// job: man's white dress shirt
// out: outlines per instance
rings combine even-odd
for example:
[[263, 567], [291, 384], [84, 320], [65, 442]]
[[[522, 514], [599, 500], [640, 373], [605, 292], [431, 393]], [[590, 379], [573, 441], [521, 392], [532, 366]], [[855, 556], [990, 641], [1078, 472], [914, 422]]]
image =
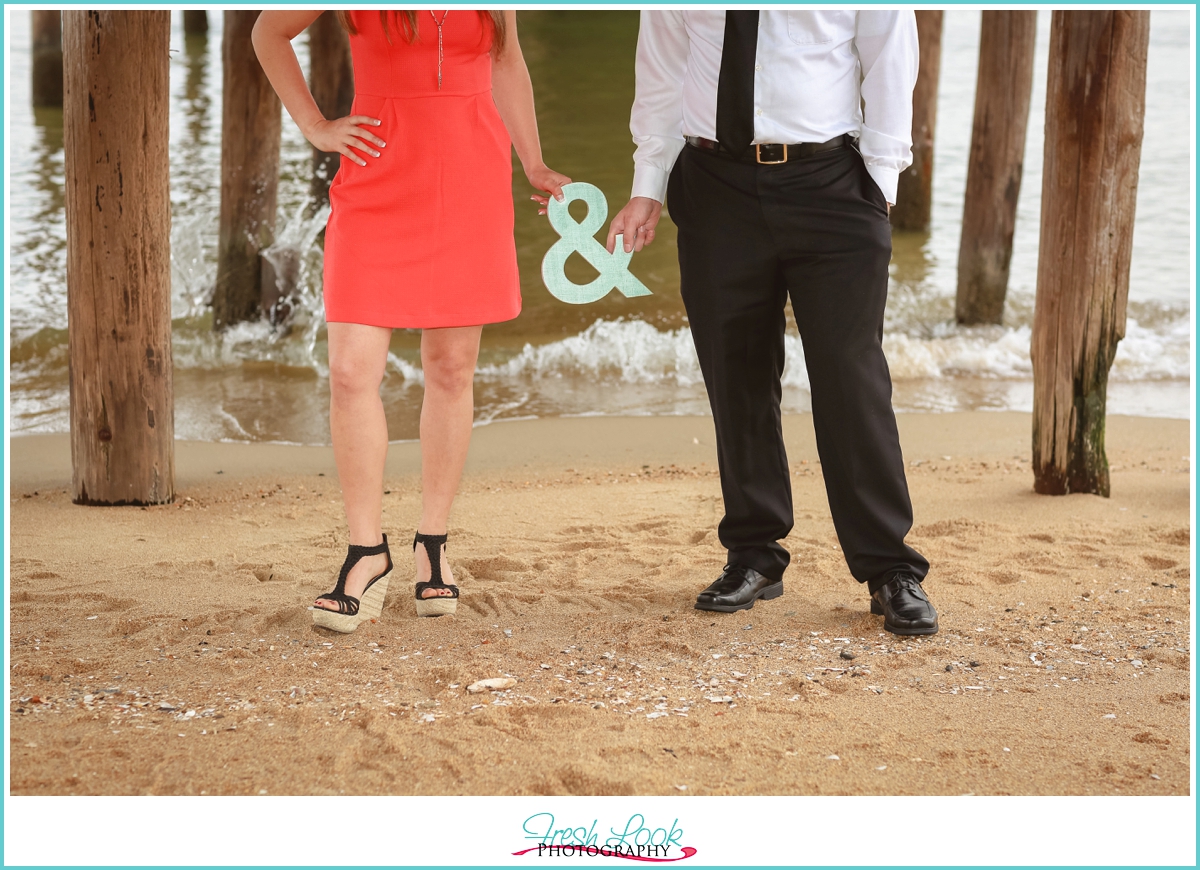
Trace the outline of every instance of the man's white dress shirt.
[[[823, 142], [845, 133], [857, 136], [866, 167], [889, 203], [895, 203], [898, 174], [911, 164], [912, 93], [918, 71], [918, 45], [915, 17], [912, 11], [872, 10], [788, 11], [760, 11], [754, 86], [754, 143]], [[636, 96], [631, 115], [631, 129], [636, 146], [633, 195], [664, 201], [669, 175], [688, 135], [716, 139], [716, 102], [725, 23], [725, 10], [642, 11], [636, 59]]]

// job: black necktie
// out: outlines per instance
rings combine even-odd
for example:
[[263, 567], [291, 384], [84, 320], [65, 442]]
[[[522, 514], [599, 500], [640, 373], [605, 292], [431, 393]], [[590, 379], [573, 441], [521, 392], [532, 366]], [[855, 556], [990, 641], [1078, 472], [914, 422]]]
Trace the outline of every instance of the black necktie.
[[717, 93], [716, 132], [719, 143], [733, 153], [742, 154], [753, 140], [754, 77], [759, 17], [759, 10], [749, 11], [726, 11], [724, 37]]

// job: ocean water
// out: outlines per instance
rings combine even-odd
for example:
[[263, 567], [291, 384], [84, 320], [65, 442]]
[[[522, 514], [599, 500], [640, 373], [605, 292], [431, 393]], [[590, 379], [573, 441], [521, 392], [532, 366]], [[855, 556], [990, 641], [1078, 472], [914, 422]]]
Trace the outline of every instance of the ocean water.
[[[176, 433], [183, 439], [328, 443], [328, 383], [321, 296], [320, 216], [304, 216], [311, 150], [285, 114], [279, 195], [278, 242], [303, 251], [299, 306], [287, 329], [252, 322], [214, 334], [208, 307], [215, 270], [220, 161], [221, 15], [211, 12], [208, 38], [184, 38], [178, 11], [173, 22], [171, 65], [172, 305], [176, 383]], [[1036, 282], [1045, 93], [1050, 13], [1040, 11], [1034, 93], [1004, 325], [966, 329], [953, 324], [957, 253], [973, 107], [980, 13], [956, 10], [946, 12], [936, 140], [933, 220], [929, 233], [896, 233], [885, 337], [898, 412], [1030, 409], [1033, 403], [1029, 342]], [[540, 281], [540, 259], [557, 237], [529, 200], [530, 189], [515, 161], [516, 238], [525, 306], [520, 319], [486, 328], [476, 384], [477, 422], [564, 414], [707, 414], [707, 403], [678, 290], [673, 226], [664, 218], [657, 242], [633, 259], [632, 268], [654, 295], [630, 300], [615, 293], [594, 305], [570, 306], [551, 297]], [[1112, 368], [1109, 412], [1185, 418], [1190, 410], [1192, 282], [1190, 24], [1187, 12], [1152, 12], [1145, 137], [1140, 175], [1127, 330]], [[10, 8], [7, 13], [9, 174], [7, 306], [11, 372], [10, 420], [13, 433], [67, 431], [68, 420], [63, 139], [61, 110], [33, 110], [29, 104], [29, 12]], [[533, 79], [545, 158], [551, 167], [604, 189], [613, 213], [625, 202], [632, 176], [629, 118], [638, 15], [622, 11], [526, 11], [519, 14], [520, 41]], [[395, 332], [383, 392], [392, 439], [415, 438], [422, 390], [417, 331]], [[788, 331], [783, 408], [801, 412], [809, 407], [802, 348], [793, 322]], [[588, 281], [590, 266], [572, 261], [567, 273], [577, 281]], [[306, 36], [294, 41], [302, 65], [307, 69]]]

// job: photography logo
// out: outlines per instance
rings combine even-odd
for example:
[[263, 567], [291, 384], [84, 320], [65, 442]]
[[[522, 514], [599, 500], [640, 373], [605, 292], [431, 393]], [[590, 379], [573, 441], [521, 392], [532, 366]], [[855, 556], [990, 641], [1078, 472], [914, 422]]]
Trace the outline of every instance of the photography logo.
[[603, 857], [613, 857], [645, 862], [661, 863], [685, 860], [696, 854], [696, 848], [682, 845], [683, 830], [675, 819], [667, 826], [654, 826], [641, 814], [634, 814], [622, 825], [607, 828], [607, 835], [599, 830], [599, 819], [594, 819], [589, 826], [558, 826], [552, 813], [539, 813], [526, 818], [522, 827], [524, 839], [538, 844], [513, 853], [513, 855], [548, 859]]

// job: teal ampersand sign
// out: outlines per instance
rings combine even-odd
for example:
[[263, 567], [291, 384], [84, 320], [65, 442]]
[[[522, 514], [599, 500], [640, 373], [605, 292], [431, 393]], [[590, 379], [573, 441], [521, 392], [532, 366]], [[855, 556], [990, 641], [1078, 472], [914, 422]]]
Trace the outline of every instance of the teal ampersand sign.
[[[615, 288], [627, 297], [651, 295], [651, 291], [627, 269], [633, 254], [624, 252], [622, 235], [616, 236], [615, 252], [611, 254], [593, 237], [607, 219], [608, 206], [603, 192], [594, 185], [576, 182], [563, 186], [564, 199], [560, 202], [551, 196], [548, 206], [548, 216], [551, 224], [561, 237], [548, 251], [542, 263], [542, 278], [549, 292], [562, 301], [574, 304], [590, 303], [602, 298]], [[587, 285], [576, 285], [566, 277], [564, 268], [570, 254], [578, 253], [601, 274]], [[578, 200], [585, 201], [589, 211], [582, 221], [576, 222], [568, 210], [569, 203]]]

